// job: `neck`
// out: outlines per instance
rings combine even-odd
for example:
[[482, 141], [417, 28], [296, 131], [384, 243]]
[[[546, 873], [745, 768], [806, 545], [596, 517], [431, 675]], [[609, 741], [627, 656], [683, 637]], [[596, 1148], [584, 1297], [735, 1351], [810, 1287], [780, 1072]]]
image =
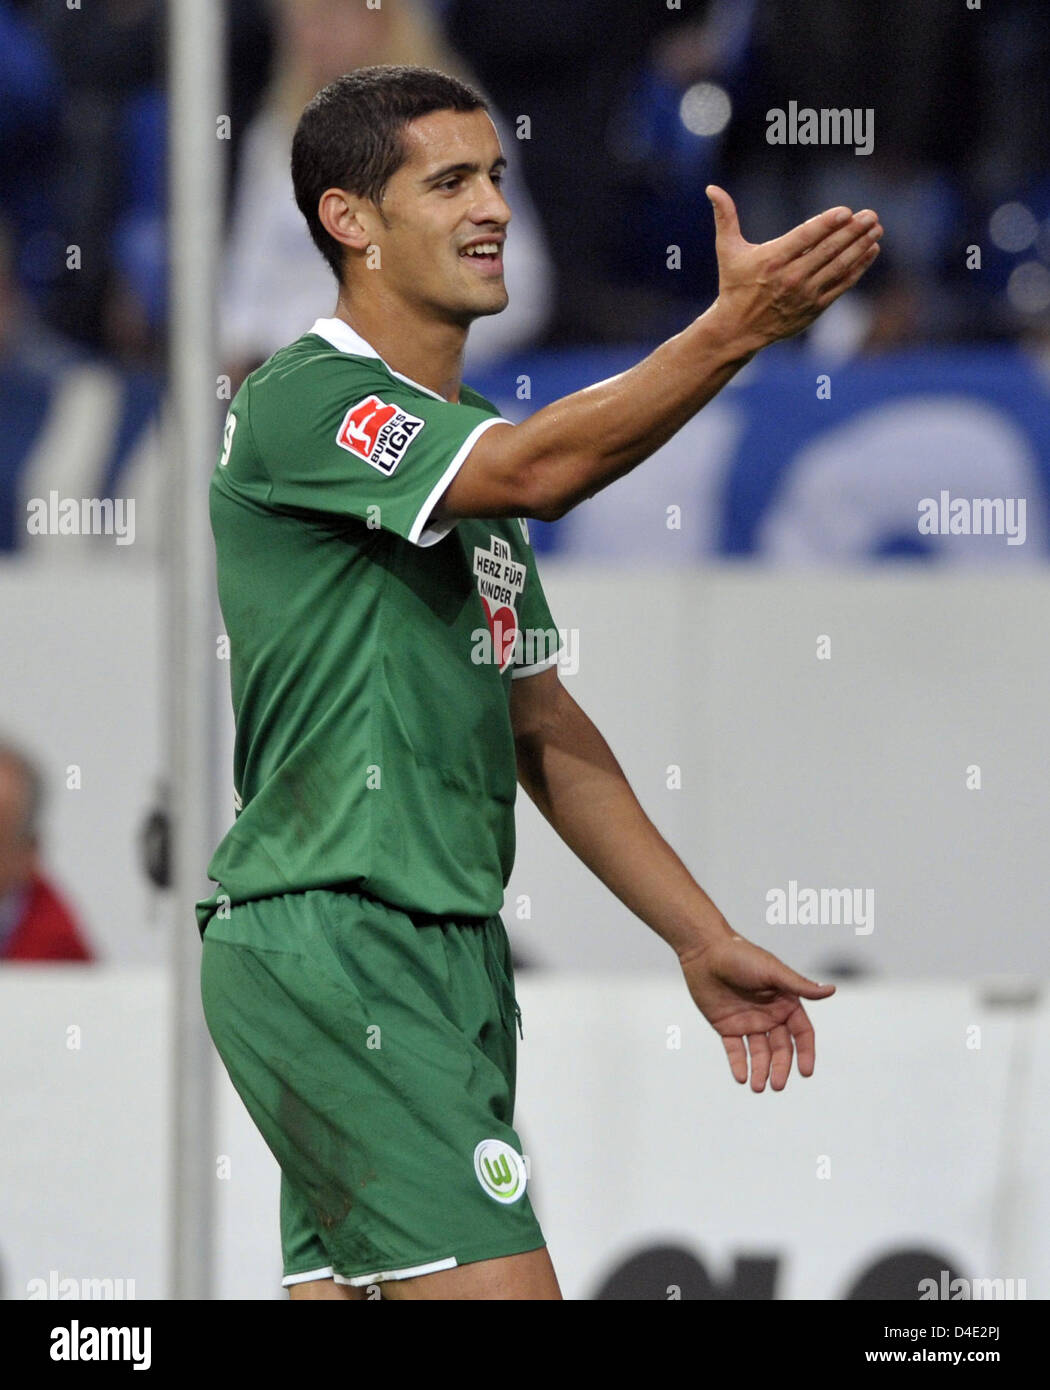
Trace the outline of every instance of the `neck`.
[[392, 369], [429, 388], [451, 402], [458, 402], [462, 375], [462, 359], [468, 331], [467, 327], [424, 317], [401, 301], [357, 297], [351, 302], [345, 291], [341, 291], [334, 315], [346, 322], [372, 346]]

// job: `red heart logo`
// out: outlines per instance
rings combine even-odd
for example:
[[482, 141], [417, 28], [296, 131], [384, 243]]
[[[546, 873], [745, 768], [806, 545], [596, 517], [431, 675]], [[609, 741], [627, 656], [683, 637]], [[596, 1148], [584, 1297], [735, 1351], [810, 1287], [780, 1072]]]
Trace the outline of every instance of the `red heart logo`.
[[498, 660], [500, 673], [506, 670], [513, 656], [517, 632], [517, 619], [514, 610], [506, 605], [501, 606], [493, 613], [486, 598], [482, 597], [482, 602], [493, 643], [493, 650]]

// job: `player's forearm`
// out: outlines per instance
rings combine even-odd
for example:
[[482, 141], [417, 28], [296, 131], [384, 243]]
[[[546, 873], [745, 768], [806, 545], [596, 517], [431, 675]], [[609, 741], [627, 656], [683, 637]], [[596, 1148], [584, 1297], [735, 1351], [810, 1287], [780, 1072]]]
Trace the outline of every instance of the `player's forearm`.
[[772, 241], [753, 245], [743, 239], [731, 198], [714, 184], [706, 190], [715, 209], [719, 296], [704, 315], [627, 372], [557, 401], [515, 427], [488, 430], [479, 436], [434, 512], [439, 517], [533, 516], [553, 520], [618, 478], [657, 450], [721, 389], [762, 346], [802, 331], [865, 273], [877, 254], [882, 228], [871, 209], [854, 215], [845, 207], [829, 209]]
[[527, 482], [528, 514], [553, 520], [632, 469], [662, 446], [727, 384], [764, 344], [753, 335], [748, 336], [736, 319], [717, 300], [707, 312], [627, 371], [558, 400], [514, 428], [513, 449]]
[[601, 733], [565, 691], [542, 726], [517, 734], [519, 781], [565, 843], [618, 898], [681, 956], [732, 932], [721, 913], [647, 817]]

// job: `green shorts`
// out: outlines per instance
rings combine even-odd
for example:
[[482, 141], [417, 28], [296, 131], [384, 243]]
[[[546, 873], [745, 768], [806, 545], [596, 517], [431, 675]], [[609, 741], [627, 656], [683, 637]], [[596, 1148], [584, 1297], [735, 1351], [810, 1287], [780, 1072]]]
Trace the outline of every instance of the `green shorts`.
[[457, 922], [410, 914], [358, 894], [311, 890], [233, 906], [227, 919], [212, 917], [204, 937], [201, 982], [206, 1022], [229, 1076], [282, 1170], [280, 1215], [285, 1285], [325, 1276], [357, 1286], [428, 1273], [469, 1262], [529, 1251], [545, 1244], [527, 1194], [527, 1164], [513, 1126], [518, 1011], [507, 935], [499, 917]]

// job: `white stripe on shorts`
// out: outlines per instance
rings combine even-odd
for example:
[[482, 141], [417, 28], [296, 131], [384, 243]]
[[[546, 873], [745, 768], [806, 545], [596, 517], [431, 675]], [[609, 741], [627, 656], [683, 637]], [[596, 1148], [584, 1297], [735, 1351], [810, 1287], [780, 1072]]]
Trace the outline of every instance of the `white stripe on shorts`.
[[335, 1283], [360, 1287], [385, 1281], [414, 1277], [457, 1267], [457, 1260], [454, 1256], [426, 1264], [390, 1271], [380, 1272], [370, 1275], [345, 1278], [337, 1274], [333, 1275]]
[[282, 1286], [288, 1286], [313, 1280], [331, 1278], [335, 1275], [332, 1266], [312, 1271], [285, 1276], [282, 1280]]

